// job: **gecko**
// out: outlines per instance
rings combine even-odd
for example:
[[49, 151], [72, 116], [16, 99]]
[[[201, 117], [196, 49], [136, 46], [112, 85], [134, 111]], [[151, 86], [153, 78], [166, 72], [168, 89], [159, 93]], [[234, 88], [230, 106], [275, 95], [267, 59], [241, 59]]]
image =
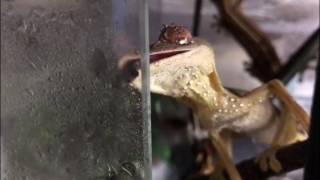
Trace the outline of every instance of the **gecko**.
[[[227, 131], [234, 132], [248, 136], [257, 142], [266, 144], [271, 146], [255, 158], [258, 164], [263, 171], [272, 170], [278, 172], [282, 167], [275, 155], [278, 149], [289, 144], [304, 140], [308, 137], [309, 116], [288, 92], [283, 84], [278, 80], [272, 80], [255, 89], [241, 96], [235, 94], [224, 87], [219, 77], [215, 64], [215, 58], [213, 48], [209, 43], [202, 39], [193, 37], [188, 29], [183, 26], [171, 25], [166, 25], [162, 29], [158, 40], [150, 46], [150, 88], [151, 92], [171, 97], [177, 100], [191, 108], [202, 130], [206, 131], [217, 153], [219, 160], [219, 168], [212, 174], [219, 173], [218, 169], [225, 169], [228, 175], [231, 180], [241, 180], [241, 177], [234, 164], [232, 158], [232, 136]], [[123, 56], [119, 61], [119, 68], [124, 72], [131, 74], [130, 85], [136, 89], [141, 90], [141, 78], [140, 55], [136, 50]], [[214, 175], [211, 177], [222, 177]]]

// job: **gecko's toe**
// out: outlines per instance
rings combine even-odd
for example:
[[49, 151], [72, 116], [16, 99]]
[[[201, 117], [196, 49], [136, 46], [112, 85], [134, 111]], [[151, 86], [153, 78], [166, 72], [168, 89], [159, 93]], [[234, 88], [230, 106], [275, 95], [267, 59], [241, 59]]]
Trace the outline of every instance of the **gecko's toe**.
[[255, 162], [259, 164], [260, 169], [265, 172], [269, 170], [269, 169], [275, 172], [280, 172], [282, 168], [282, 166], [278, 159], [276, 158], [276, 154], [277, 150], [281, 147], [271, 147], [265, 151], [257, 157]]
[[256, 164], [257, 162], [259, 166], [262, 171], [266, 172], [268, 170], [267, 157], [262, 154], [263, 155], [259, 155], [255, 160]]
[[282, 166], [278, 159], [274, 156], [276, 155], [274, 153], [270, 158], [270, 166], [271, 170], [272, 170], [277, 173], [278, 173], [282, 170]]

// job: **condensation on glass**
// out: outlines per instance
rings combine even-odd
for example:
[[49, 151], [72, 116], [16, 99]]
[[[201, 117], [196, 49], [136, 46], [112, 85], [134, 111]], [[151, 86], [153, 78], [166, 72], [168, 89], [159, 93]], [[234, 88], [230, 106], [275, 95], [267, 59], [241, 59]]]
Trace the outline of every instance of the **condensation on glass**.
[[143, 147], [143, 126], [141, 94], [129, 87], [123, 79], [117, 67], [118, 59], [131, 48], [139, 49], [139, 13], [138, 0], [129, 1], [121, 0], [1, 0], [1, 180], [77, 180], [142, 179], [144, 154]]

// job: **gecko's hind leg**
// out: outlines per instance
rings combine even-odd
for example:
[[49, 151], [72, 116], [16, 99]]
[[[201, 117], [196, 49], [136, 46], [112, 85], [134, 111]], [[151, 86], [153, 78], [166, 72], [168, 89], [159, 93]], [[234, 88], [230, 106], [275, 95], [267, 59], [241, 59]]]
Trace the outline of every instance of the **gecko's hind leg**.
[[300, 125], [302, 126], [302, 131], [307, 132], [309, 124], [309, 118], [305, 111], [296, 103], [292, 96], [290, 96], [283, 84], [277, 80], [273, 80], [265, 85], [255, 90], [246, 97], [250, 100], [262, 98], [265, 99], [272, 95], [279, 99], [283, 106], [280, 117], [277, 121], [280, 121], [278, 127], [271, 143], [271, 147], [269, 148], [259, 156], [258, 156], [257, 160], [259, 163], [261, 169], [265, 171], [270, 167], [273, 171], [278, 172], [282, 169], [281, 164], [276, 158], [276, 154], [277, 150], [283, 146], [287, 145], [294, 142], [298, 141], [301, 133], [299, 132], [297, 127]]
[[247, 99], [247, 101], [255, 101], [264, 100], [270, 97], [271, 96], [275, 96], [275, 98], [279, 99], [281, 103], [283, 103], [284, 108], [287, 108], [290, 114], [291, 113], [295, 118], [293, 119], [296, 119], [298, 124], [301, 125], [304, 131], [308, 131], [310, 120], [309, 122], [309, 117], [305, 111], [303, 109], [294, 99], [288, 92], [284, 85], [278, 80], [272, 80], [266, 84], [254, 90], [245, 96], [245, 99]]
[[277, 150], [283, 146], [289, 143], [289, 141], [293, 139], [295, 135], [294, 132], [295, 130], [289, 125], [295, 125], [291, 123], [290, 122], [290, 115], [288, 111], [289, 110], [284, 110], [281, 115], [279, 121], [280, 119], [280, 122], [272, 141], [271, 146], [262, 153], [255, 159], [256, 163], [259, 163], [260, 169], [266, 172], [269, 168], [275, 172], [280, 172], [282, 168], [282, 167], [281, 163], [277, 160], [276, 156]]
[[304, 110], [294, 99], [288, 92], [285, 86], [278, 80], [272, 80], [274, 81], [270, 81], [270, 85], [269, 85], [272, 90], [272, 91], [279, 99], [279, 100], [283, 102], [284, 106], [284, 108], [287, 108], [288, 109], [288, 113], [293, 115], [293, 119], [295, 119], [297, 124], [301, 125], [303, 130], [307, 132], [308, 132], [309, 127], [310, 123], [310, 120], [308, 115]]
[[293, 119], [296, 118], [292, 116], [288, 110], [289, 109], [284, 109], [279, 119], [280, 122], [275, 134], [271, 143], [271, 146], [261, 154], [257, 156], [256, 161], [257, 162], [258, 162], [260, 167], [263, 171], [267, 171], [269, 168], [275, 172], [280, 172], [282, 168], [281, 163], [277, 160], [276, 156], [277, 150], [278, 150], [282, 147], [295, 142], [300, 141], [306, 138], [307, 137], [302, 134], [298, 132], [297, 133], [298, 129], [297, 125]]

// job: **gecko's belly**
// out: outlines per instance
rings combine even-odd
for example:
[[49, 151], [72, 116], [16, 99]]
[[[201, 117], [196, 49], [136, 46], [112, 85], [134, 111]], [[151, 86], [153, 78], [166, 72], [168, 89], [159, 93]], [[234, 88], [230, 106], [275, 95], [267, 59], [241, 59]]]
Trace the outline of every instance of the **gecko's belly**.
[[245, 115], [234, 120], [235, 121], [230, 121], [230, 122], [229, 126], [226, 126], [226, 129], [241, 133], [249, 133], [257, 130], [262, 129], [271, 125], [274, 120], [274, 114], [276, 113], [276, 109], [272, 105], [271, 101], [266, 101], [264, 102], [256, 105], [252, 107], [248, 114]]
[[211, 115], [211, 118], [207, 118], [203, 117], [201, 123], [201, 127], [210, 131], [220, 131], [224, 129], [227, 129], [235, 132], [242, 133], [248, 133], [268, 127], [274, 120], [274, 116], [277, 110], [273, 107], [272, 102], [268, 100], [264, 102], [251, 107], [249, 112], [245, 114], [243, 114], [239, 116], [226, 116], [225, 115], [223, 119], [217, 118], [213, 118]]

